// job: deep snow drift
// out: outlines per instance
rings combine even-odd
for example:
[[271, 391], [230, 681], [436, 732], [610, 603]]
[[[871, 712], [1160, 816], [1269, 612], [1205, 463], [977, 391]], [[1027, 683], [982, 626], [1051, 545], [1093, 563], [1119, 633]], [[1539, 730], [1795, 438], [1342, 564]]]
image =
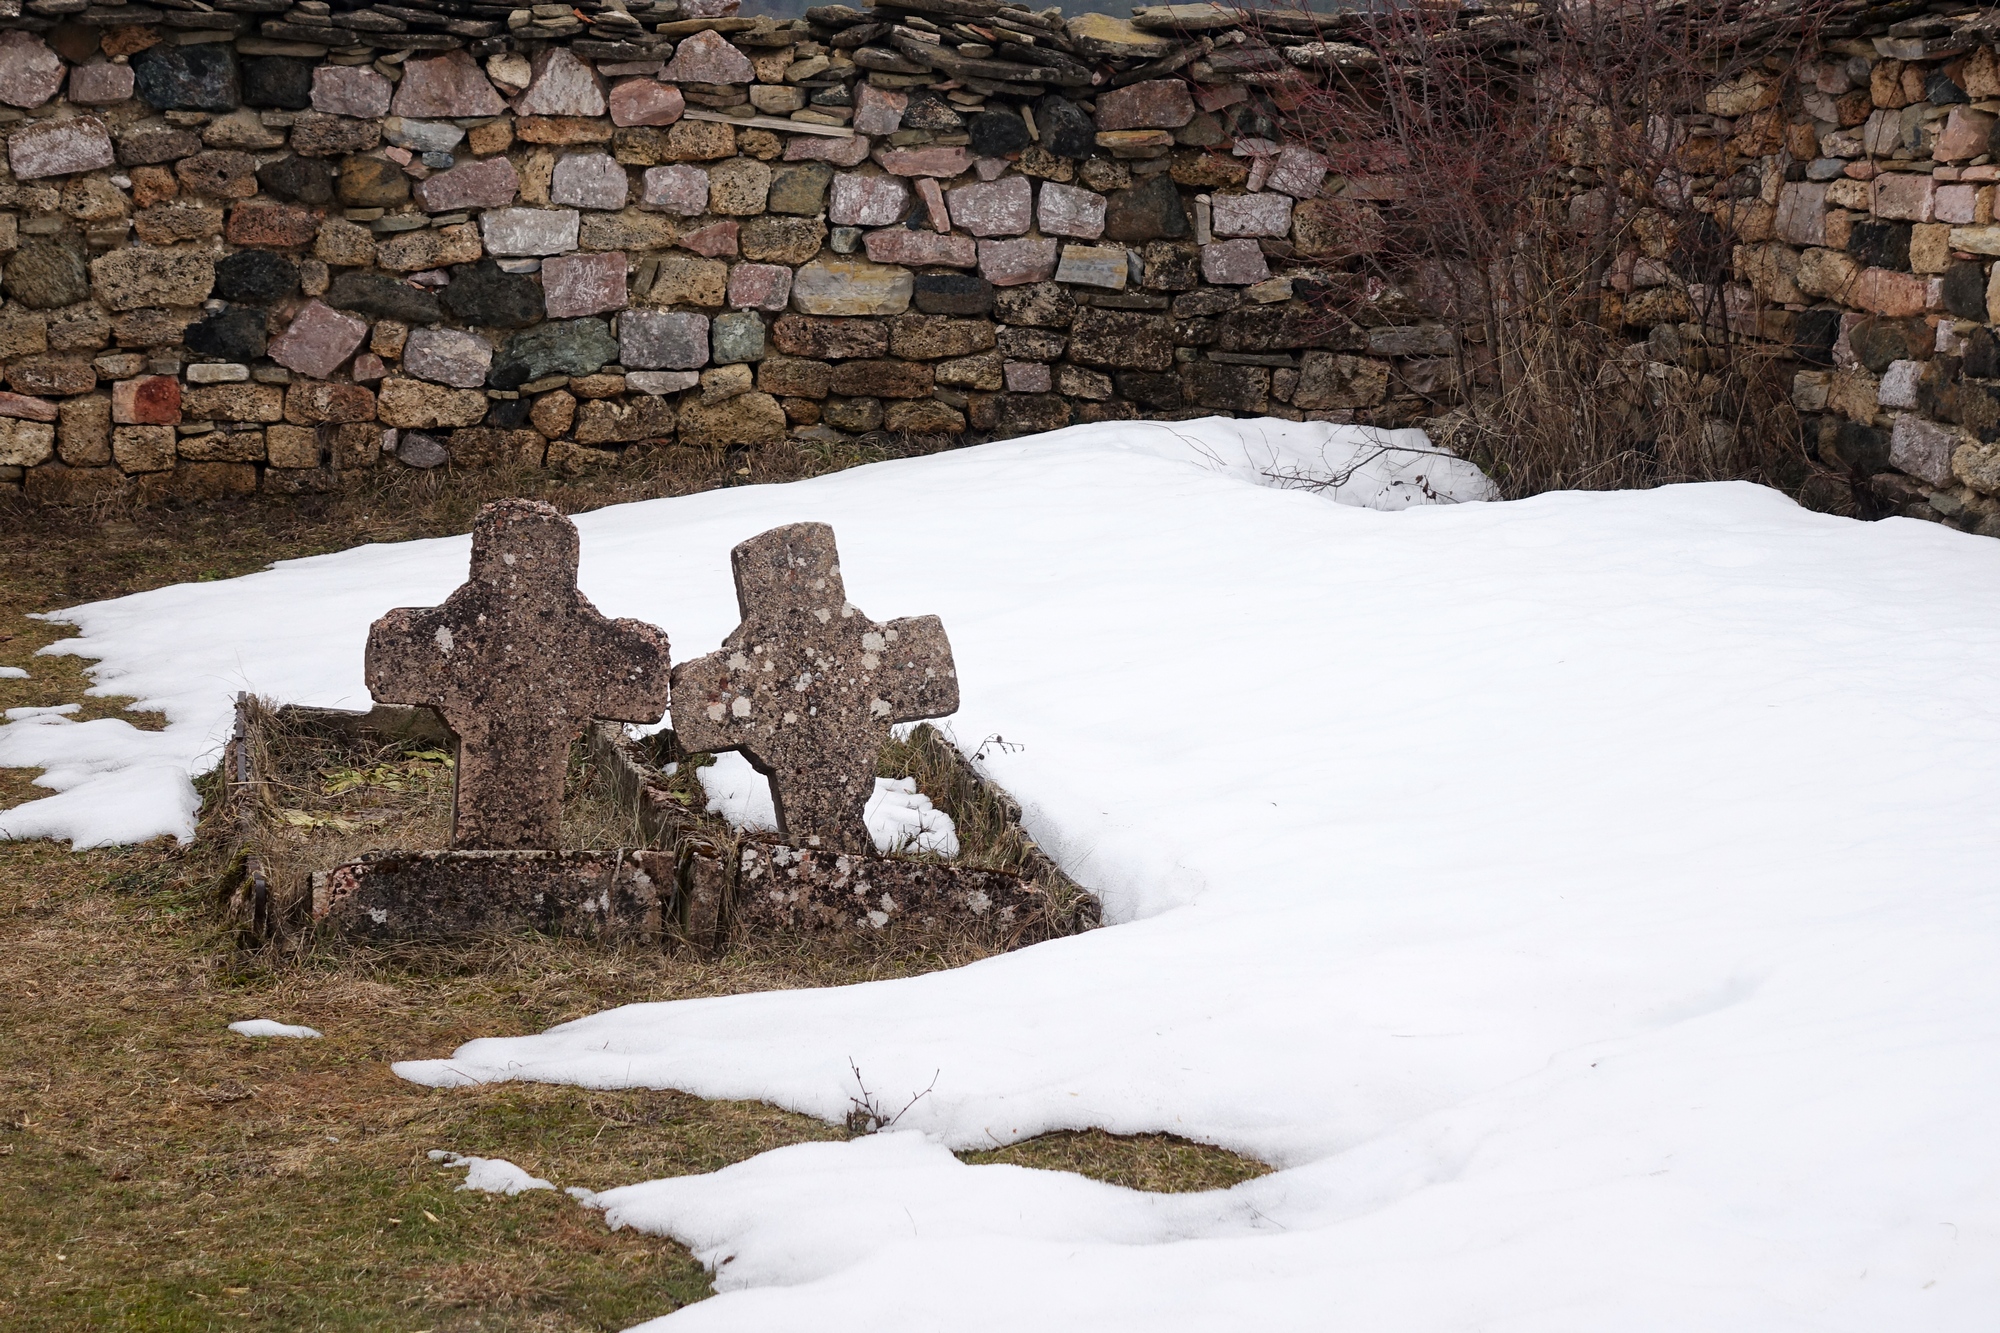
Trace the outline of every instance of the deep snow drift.
[[[995, 733], [984, 767], [1024, 802], [1031, 831], [1105, 901], [1112, 927], [941, 974], [865, 986], [636, 1006], [397, 1067], [423, 1083], [530, 1078], [759, 1098], [838, 1119], [857, 1092], [849, 1060], [890, 1107], [936, 1081], [892, 1135], [783, 1149], [710, 1176], [636, 1184], [589, 1197], [611, 1220], [677, 1235], [715, 1266], [721, 1295], [664, 1320], [666, 1329], [1183, 1330], [1986, 1330], [2000, 1304], [2000, 865], [1999, 543], [1899, 519], [1871, 526], [1802, 512], [1774, 493], [1738, 484], [1373, 512], [1259, 484], [1253, 467], [1193, 465], [1221, 431], [1294, 433], [1276, 422], [1192, 426], [1093, 428], [779, 486], [629, 506], [584, 517], [584, 585], [605, 612], [663, 623], [682, 658], [710, 650], [735, 622], [726, 549], [769, 525], [817, 518], [837, 526], [850, 597], [873, 617], [940, 613], [954, 640], [965, 704], [951, 725], [968, 750]], [[463, 540], [358, 551], [78, 611], [105, 684], [181, 706], [244, 680], [280, 697], [357, 704], [360, 631], [386, 605], [435, 602], [464, 575]], [[1057, 1174], [961, 1165], [947, 1150], [1092, 1124], [1121, 1132], [1171, 1130], [1254, 1154], [1286, 1169], [1223, 1193], [1152, 1198]], [[143, 784], [144, 753], [101, 766], [101, 779]], [[36, 720], [21, 733], [57, 737], [98, 725]]]

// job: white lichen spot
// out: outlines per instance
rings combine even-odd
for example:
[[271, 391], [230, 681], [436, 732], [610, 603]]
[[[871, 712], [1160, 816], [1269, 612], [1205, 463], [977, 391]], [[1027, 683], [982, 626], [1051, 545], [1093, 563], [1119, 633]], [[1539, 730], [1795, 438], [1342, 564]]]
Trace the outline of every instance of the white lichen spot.
[[454, 638], [449, 627], [439, 626], [434, 634], [434, 640], [444, 654], [448, 655], [454, 649]]
[[813, 581], [810, 586], [813, 591], [824, 591], [827, 586], [827, 580], [823, 577]]
[[880, 657], [875, 653], [871, 652], [863, 655], [862, 661], [863, 671], [873, 672], [880, 666]]
[[831, 613], [828, 609], [822, 608], [814, 610], [814, 614], [819, 623], [826, 624], [830, 622], [831, 617]]
[[888, 702], [878, 697], [872, 700], [869, 707], [871, 717], [880, 718], [886, 718], [892, 713], [892, 707]]
[[990, 907], [991, 901], [989, 896], [983, 890], [974, 890], [967, 895], [966, 901], [969, 908], [975, 915], [982, 914]]
[[709, 721], [720, 723], [724, 721], [727, 714], [726, 706], [719, 702], [708, 704], [706, 711]]
[[783, 724], [788, 725], [795, 724], [798, 720], [798, 715], [794, 712], [787, 711], [783, 715]]
[[899, 632], [893, 628], [886, 628], [884, 632], [887, 640], [891, 642], [896, 640]]
[[793, 688], [798, 692], [803, 692], [810, 688], [814, 679], [811, 672], [802, 672], [794, 681]]
[[890, 894], [884, 892], [879, 899], [881, 909], [886, 912], [893, 912], [896, 906]]
[[746, 696], [737, 696], [730, 706], [731, 713], [738, 718], [746, 718], [750, 716], [752, 711], [752, 701]]
[[841, 609], [841, 615], [843, 619], [853, 618], [857, 613], [857, 609], [850, 603], [844, 602]]
[[749, 664], [749, 660], [741, 651], [731, 655], [727, 662], [728, 669], [732, 671], [738, 671], [746, 669]]
[[885, 927], [888, 923], [889, 917], [886, 913], [879, 911], [869, 911], [868, 920], [871, 925], [878, 929]]
[[864, 651], [871, 653], [879, 653], [886, 646], [886, 640], [882, 633], [872, 631], [862, 634], [861, 643]]
[[515, 554], [511, 553], [503, 553], [502, 558], [503, 564], [508, 567], [514, 566], [517, 562], [517, 558]]
[[368, 908], [368, 914], [373, 924], [382, 925], [388, 923], [389, 915], [386, 909], [379, 908]]

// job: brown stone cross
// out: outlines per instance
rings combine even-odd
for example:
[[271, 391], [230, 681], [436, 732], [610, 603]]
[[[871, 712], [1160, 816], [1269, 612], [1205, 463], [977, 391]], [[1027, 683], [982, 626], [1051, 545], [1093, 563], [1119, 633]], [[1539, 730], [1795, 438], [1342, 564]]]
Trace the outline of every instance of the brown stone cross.
[[714, 653], [673, 670], [673, 718], [677, 742], [686, 752], [741, 751], [770, 780], [780, 830], [795, 841], [839, 851], [873, 851], [862, 814], [873, 790], [878, 757], [894, 723], [944, 716], [958, 709], [959, 695], [950, 644], [937, 616], [922, 616], [877, 625], [846, 601], [832, 528], [824, 524], [803, 523], [772, 529], [733, 548], [732, 563], [742, 622]]
[[486, 505], [475, 518], [469, 579], [438, 607], [393, 609], [372, 625], [365, 658], [366, 682], [377, 702], [432, 706], [459, 739], [451, 845], [464, 849], [548, 849], [558, 846], [561, 802], [570, 747], [591, 718], [654, 723], [665, 713], [669, 698], [668, 640], [661, 630], [634, 620], [604, 618], [576, 588], [580, 543], [575, 525], [545, 503], [512, 498]]

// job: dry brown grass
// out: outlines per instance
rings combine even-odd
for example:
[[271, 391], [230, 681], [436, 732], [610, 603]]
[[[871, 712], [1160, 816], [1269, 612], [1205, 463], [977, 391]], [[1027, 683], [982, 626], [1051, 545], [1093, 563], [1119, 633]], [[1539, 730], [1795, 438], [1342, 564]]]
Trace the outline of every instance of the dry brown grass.
[[[30, 1333], [82, 1330], [509, 1330], [542, 1333], [621, 1328], [708, 1295], [707, 1277], [678, 1244], [605, 1226], [565, 1197], [536, 1192], [509, 1199], [456, 1191], [460, 1174], [427, 1161], [430, 1148], [507, 1158], [556, 1183], [594, 1188], [717, 1168], [791, 1142], [846, 1137], [847, 1130], [756, 1103], [709, 1102], [672, 1092], [605, 1092], [521, 1084], [439, 1092], [396, 1080], [390, 1060], [442, 1055], [473, 1037], [521, 1034], [628, 1002], [849, 983], [965, 962], [947, 953], [829, 955], [799, 946], [734, 951], [719, 960], [537, 937], [501, 937], [453, 947], [324, 945], [304, 951], [239, 951], [212, 900], [222, 841], [208, 838], [185, 850], [166, 843], [74, 854], [50, 843], [0, 843], [0, 1329]], [[0, 660], [30, 668], [34, 679], [0, 681], [0, 707], [83, 702], [86, 717], [117, 713], [122, 700], [86, 698], [82, 659], [31, 656], [66, 631], [27, 614], [188, 579], [234, 577], [274, 560], [384, 540], [466, 531], [478, 503], [499, 493], [537, 493], [571, 510], [726, 480], [783, 479], [778, 462], [760, 458], [741, 479], [718, 458], [700, 468], [520, 486], [493, 476], [429, 494], [407, 480], [366, 495], [132, 513], [0, 513]], [[1220, 1151], [1157, 1135], [1128, 1140], [1096, 1133], [1056, 1136], [975, 1158], [1067, 1169], [1144, 1188], [1185, 1189], [1227, 1184], [1263, 1169]], [[225, 1031], [227, 1022], [255, 1016], [307, 1023], [327, 1033], [321, 1041], [250, 1041]], [[323, 770], [353, 759], [295, 768], [299, 810], [330, 802]], [[0, 770], [0, 809], [37, 795], [25, 770]], [[840, 464], [794, 455], [793, 475]], [[393, 819], [439, 819], [438, 810], [396, 809]], [[586, 796], [575, 803], [578, 820], [603, 819]], [[408, 755], [360, 756], [401, 765]], [[580, 840], [605, 831], [577, 823]]]

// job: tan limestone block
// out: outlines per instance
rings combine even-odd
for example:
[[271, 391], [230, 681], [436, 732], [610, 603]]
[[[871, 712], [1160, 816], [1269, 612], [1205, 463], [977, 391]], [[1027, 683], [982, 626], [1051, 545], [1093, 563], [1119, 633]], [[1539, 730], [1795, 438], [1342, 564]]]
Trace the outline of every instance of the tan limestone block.
[[100, 466], [112, 462], [112, 426], [109, 398], [103, 395], [92, 394], [67, 398], [59, 404], [59, 423], [57, 427], [58, 450], [63, 462], [72, 466]]
[[568, 432], [574, 420], [577, 407], [577, 399], [567, 391], [558, 390], [537, 397], [530, 411], [530, 422], [539, 433], [552, 440]]
[[376, 241], [373, 233], [364, 227], [338, 218], [330, 218], [321, 224], [314, 246], [314, 255], [326, 264], [350, 267], [365, 267], [375, 263]]
[[377, 263], [384, 269], [400, 272], [413, 272], [478, 261], [484, 253], [477, 225], [469, 223], [405, 232], [379, 244], [377, 248]]
[[[173, 467], [176, 454], [176, 428], [168, 425], [134, 425], [114, 427], [112, 450], [116, 465], [126, 473], [165, 472]], [[35, 423], [14, 423], [18, 426]]]
[[376, 406], [377, 419], [387, 425], [399, 428], [423, 430], [474, 425], [483, 419], [487, 408], [487, 399], [482, 391], [475, 389], [456, 389], [401, 377], [390, 377], [381, 383]]
[[1948, 238], [1952, 229], [1948, 224], [1932, 223], [1913, 225], [1910, 249], [1910, 263], [1913, 272], [1919, 274], [1943, 273], [1951, 264], [1951, 249]]
[[241, 422], [274, 423], [284, 421], [284, 391], [281, 386], [249, 382], [190, 387], [184, 392], [181, 410], [185, 419]]
[[267, 457], [271, 466], [286, 468], [313, 468], [320, 466], [321, 452], [317, 429], [310, 427], [285, 424], [267, 426], [264, 433]]
[[689, 255], [669, 255], [661, 258], [653, 286], [647, 298], [653, 305], [689, 305], [714, 308], [725, 304], [729, 265], [721, 261]]

